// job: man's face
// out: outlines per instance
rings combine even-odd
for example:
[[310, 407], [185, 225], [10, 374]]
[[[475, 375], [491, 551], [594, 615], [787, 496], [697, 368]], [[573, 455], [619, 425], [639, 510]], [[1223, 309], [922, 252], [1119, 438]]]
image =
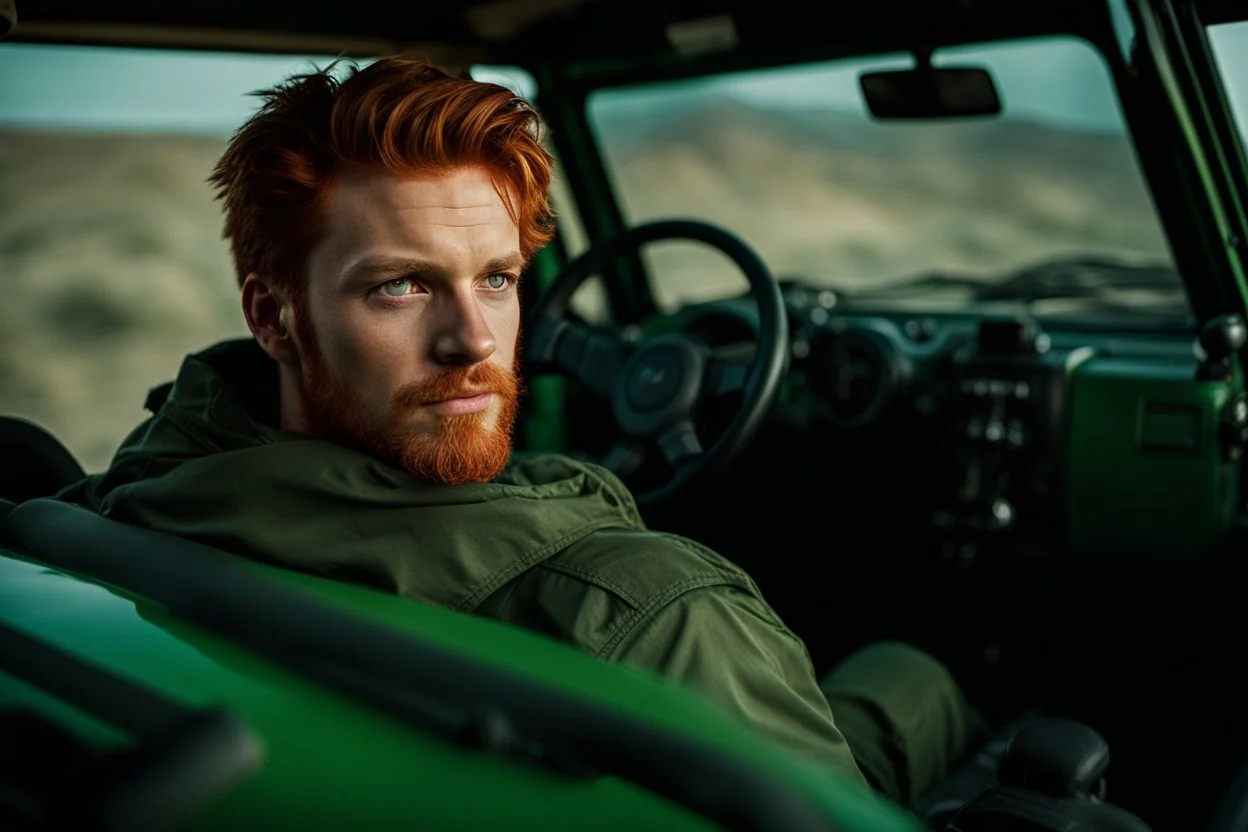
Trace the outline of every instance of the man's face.
[[328, 214], [327, 235], [310, 253], [306, 299], [294, 317], [300, 352], [303, 421], [315, 434], [361, 448], [422, 478], [453, 484], [493, 480], [507, 462], [519, 388], [516, 371], [520, 313], [517, 285], [522, 265], [518, 231], [485, 169], [474, 167], [435, 177], [401, 178], [383, 173], [350, 173], [336, 181]]

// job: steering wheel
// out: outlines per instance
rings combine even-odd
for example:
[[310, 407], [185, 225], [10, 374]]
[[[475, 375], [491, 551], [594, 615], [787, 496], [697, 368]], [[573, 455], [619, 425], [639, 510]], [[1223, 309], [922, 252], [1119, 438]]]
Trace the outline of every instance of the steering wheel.
[[[671, 471], [666, 483], [634, 496], [640, 506], [656, 503], [724, 470], [752, 440], [776, 400], [788, 358], [788, 323], [778, 285], [758, 255], [737, 235], [701, 221], [665, 220], [635, 226], [598, 242], [565, 268], [535, 305], [526, 324], [526, 362], [532, 374], [554, 372], [577, 379], [596, 395], [610, 401], [617, 426], [624, 435], [599, 462], [624, 479], [637, 470], [657, 448]], [[621, 336], [592, 329], [567, 319], [571, 298], [578, 287], [613, 259], [653, 241], [678, 239], [703, 242], [725, 253], [745, 275], [759, 312], [758, 344], [751, 366], [714, 360], [706, 343], [684, 332], [666, 333], [633, 344]], [[734, 418], [707, 449], [693, 419], [703, 401], [739, 392], [742, 397]]]

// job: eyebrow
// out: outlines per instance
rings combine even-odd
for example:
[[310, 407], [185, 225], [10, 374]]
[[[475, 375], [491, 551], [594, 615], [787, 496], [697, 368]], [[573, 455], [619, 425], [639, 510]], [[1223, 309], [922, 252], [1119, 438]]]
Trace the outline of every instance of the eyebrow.
[[[377, 257], [363, 260], [351, 268], [348, 274], [351, 279], [366, 277], [407, 276], [436, 278], [445, 276], [448, 270], [442, 266], [432, 262], [409, 258]], [[519, 268], [524, 265], [524, 260], [520, 252], [514, 252], [506, 256], [489, 260], [479, 274], [491, 274]]]

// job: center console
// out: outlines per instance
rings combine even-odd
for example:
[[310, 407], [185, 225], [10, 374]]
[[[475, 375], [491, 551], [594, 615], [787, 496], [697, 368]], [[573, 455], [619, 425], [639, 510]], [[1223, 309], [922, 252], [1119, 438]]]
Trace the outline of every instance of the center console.
[[1070, 371], [1092, 354], [1089, 348], [1055, 350], [1048, 336], [1031, 321], [1008, 319], [983, 319], [975, 336], [953, 356], [948, 449], [947, 487], [940, 491], [946, 496], [931, 518], [941, 542], [941, 556], [967, 566], [1004, 548], [1047, 556], [1062, 542], [1062, 499], [1069, 379]]

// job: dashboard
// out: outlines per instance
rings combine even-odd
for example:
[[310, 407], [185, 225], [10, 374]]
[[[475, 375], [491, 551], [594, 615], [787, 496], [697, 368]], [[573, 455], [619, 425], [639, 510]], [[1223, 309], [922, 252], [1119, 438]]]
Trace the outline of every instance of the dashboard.
[[[963, 569], [985, 562], [1043, 562], [1073, 555], [1087, 559], [1188, 557], [1194, 552], [1213, 554], [1239, 499], [1230, 465], [1243, 446], [1248, 403], [1233, 395], [1229, 372], [1221, 365], [1217, 338], [1200, 340], [1192, 329], [1126, 329], [1120, 321], [1038, 321], [1026, 316], [969, 310], [956, 314], [916, 314], [899, 310], [841, 310], [832, 292], [792, 285], [783, 290], [790, 321], [790, 363], [786, 390], [772, 420], [839, 473], [820, 484], [842, 504], [866, 491], [893, 504], [885, 516], [865, 504], [845, 521], [870, 516], [877, 527], [893, 519], [937, 557]], [[720, 300], [684, 308], [682, 327], [725, 355], [754, 337], [757, 317], [748, 298]]]

